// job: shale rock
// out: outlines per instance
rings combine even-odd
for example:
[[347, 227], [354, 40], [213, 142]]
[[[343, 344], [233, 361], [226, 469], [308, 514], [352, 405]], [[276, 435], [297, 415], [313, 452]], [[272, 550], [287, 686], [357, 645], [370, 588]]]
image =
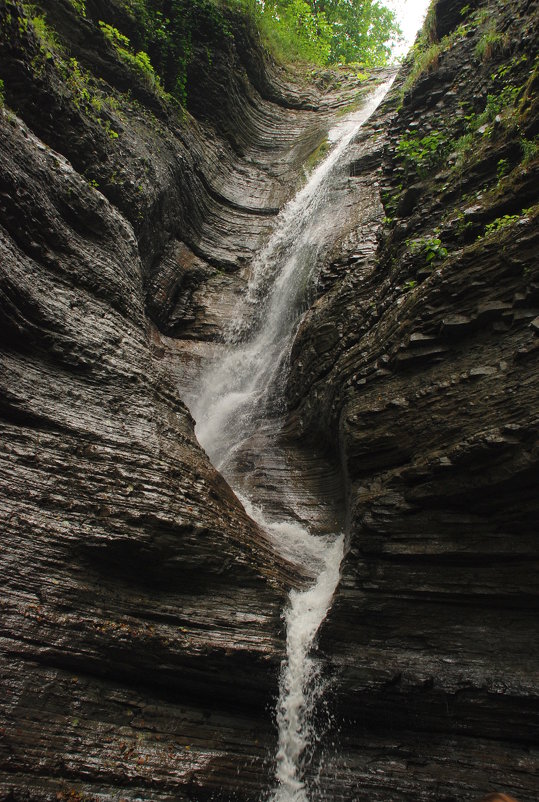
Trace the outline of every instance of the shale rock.
[[[289, 387], [290, 427], [305, 439], [338, 444], [348, 483], [350, 532], [341, 585], [321, 636], [321, 645], [336, 677], [335, 694], [341, 720], [341, 749], [320, 782], [332, 799], [473, 800], [493, 789], [505, 789], [523, 802], [536, 798], [539, 684], [537, 565], [538, 391], [536, 314], [538, 298], [538, 156], [525, 156], [519, 138], [537, 135], [537, 70], [533, 63], [537, 5], [529, 2], [464, 4], [439, 0], [430, 21], [431, 43], [444, 35], [435, 58], [422, 71], [407, 63], [379, 117], [384, 121], [374, 156], [354, 167], [358, 205], [371, 190], [376, 244], [367, 225], [357, 229], [360, 242], [326, 267], [320, 298], [305, 318], [296, 341]], [[497, 46], [487, 49], [495, 30]]]
[[[220, 61], [220, 78], [202, 78], [186, 112], [125, 65], [98, 26], [99, 20], [121, 28], [136, 42], [137, 28], [121, 3], [87, 2], [84, 17], [69, 2], [47, 2], [32, 11], [18, 1], [0, 3], [0, 71], [5, 87], [5, 107], [0, 110], [0, 324], [2, 338], [0, 423], [2, 429], [0, 510], [4, 529], [0, 559], [1, 606], [0, 797], [4, 799], [255, 799], [270, 780], [274, 735], [270, 716], [283, 649], [281, 613], [289, 587], [303, 581], [297, 570], [281, 559], [201, 450], [194, 435], [194, 423], [180, 396], [180, 353], [161, 332], [190, 331], [219, 337], [222, 320], [206, 321], [200, 293], [220, 291], [264, 240], [274, 215], [299, 181], [303, 158], [323, 139], [332, 114], [355, 90], [329, 96], [296, 82], [270, 64], [238, 16], [238, 41], [210, 41]], [[218, 108], [213, 102], [216, 92], [228, 101]], [[224, 115], [229, 129], [217, 132]]]

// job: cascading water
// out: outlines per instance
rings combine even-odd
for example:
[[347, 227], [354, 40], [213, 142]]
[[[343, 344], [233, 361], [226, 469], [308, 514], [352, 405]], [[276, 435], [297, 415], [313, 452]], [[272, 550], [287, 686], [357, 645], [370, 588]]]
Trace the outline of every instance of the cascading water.
[[279, 735], [275, 789], [271, 795], [272, 802], [308, 802], [303, 763], [312, 737], [312, 712], [320, 692], [317, 662], [310, 653], [319, 627], [327, 612], [338, 581], [343, 549], [343, 535], [316, 535], [298, 521], [299, 515], [284, 521], [282, 511], [260, 506], [250, 495], [246, 472], [238, 468], [243, 452], [249, 452], [249, 462], [253, 458], [249, 443], [261, 430], [278, 433], [288, 355], [303, 312], [311, 302], [318, 267], [333, 242], [335, 208], [330, 189], [337, 176], [342, 156], [359, 128], [381, 101], [390, 86], [390, 80], [375, 90], [363, 108], [343, 119], [328, 135], [333, 147], [326, 159], [314, 170], [306, 184], [279, 214], [274, 233], [255, 261], [246, 294], [237, 311], [234, 325], [229, 326], [227, 353], [206, 371], [190, 400], [199, 441], [241, 499], [247, 511], [269, 534], [279, 552], [289, 560], [311, 571], [317, 580], [305, 591], [292, 590], [286, 615], [287, 635], [287, 658], [282, 669], [277, 716]]

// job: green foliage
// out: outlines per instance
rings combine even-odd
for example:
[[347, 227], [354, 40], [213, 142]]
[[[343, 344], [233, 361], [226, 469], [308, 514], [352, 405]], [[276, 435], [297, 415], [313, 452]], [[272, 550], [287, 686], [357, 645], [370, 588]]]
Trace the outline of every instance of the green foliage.
[[454, 150], [457, 155], [455, 165], [458, 169], [465, 163], [473, 149], [477, 138], [475, 131], [469, 131], [460, 137], [454, 144]]
[[484, 112], [482, 116], [481, 122], [494, 119], [497, 115], [510, 109], [514, 108], [522, 91], [523, 87], [507, 85], [497, 94], [488, 94]]
[[58, 59], [58, 65], [67, 86], [71, 89], [73, 105], [82, 113], [96, 120], [111, 140], [117, 139], [120, 135], [112, 128], [107, 109], [111, 109], [116, 105], [113, 98], [104, 98], [97, 93], [91, 83], [92, 79], [90, 74], [83, 70], [75, 58], [70, 58], [66, 60]]
[[[30, 25], [34, 32], [39, 43], [40, 55], [46, 60], [52, 60], [56, 51], [60, 49], [55, 35], [53, 31], [47, 24], [44, 16], [39, 15], [29, 17], [29, 19], [23, 17], [26, 29]], [[23, 6], [25, 11], [32, 13], [34, 9], [31, 7]], [[34, 68], [37, 68], [38, 62], [36, 59], [33, 64]]]
[[501, 180], [510, 171], [510, 167], [509, 163], [507, 159], [500, 159], [497, 164], [497, 169], [496, 171], [498, 180]]
[[379, 66], [387, 63], [391, 52], [390, 44], [400, 33], [394, 12], [375, 0], [309, 0], [316, 14], [324, 13], [331, 28], [331, 46], [329, 63], [342, 62], [349, 63], [360, 62], [367, 66]]
[[[196, 53], [198, 69], [216, 70], [218, 61], [214, 56], [217, 43], [233, 36], [234, 23], [232, 13], [238, 12], [249, 16], [259, 29], [266, 44], [281, 61], [309, 62], [322, 65], [345, 61], [349, 63], [358, 62], [359, 77], [366, 76], [365, 67], [387, 64], [390, 53], [390, 43], [399, 33], [395, 15], [378, 0], [119, 0], [131, 19], [130, 39], [108, 22], [100, 22], [101, 28], [122, 59], [141, 74], [151, 86], [161, 86], [184, 105], [187, 101], [189, 72]], [[201, 64], [200, 53], [206, 53], [206, 66]]]
[[446, 142], [443, 134], [437, 130], [427, 135], [420, 138], [419, 134], [404, 136], [400, 139], [397, 148], [397, 153], [404, 161], [406, 168], [415, 170], [419, 176], [424, 177], [432, 167], [439, 163], [445, 154], [446, 150]]
[[428, 238], [422, 238], [406, 242], [407, 243], [411, 253], [421, 254], [424, 260], [427, 265], [442, 261], [448, 255], [448, 251], [442, 244], [441, 240], [435, 236]]
[[539, 204], [536, 204], [535, 206], [523, 209], [520, 214], [515, 214], [511, 215], [507, 214], [497, 218], [485, 226], [484, 234], [478, 236], [478, 240], [491, 236], [508, 227], [519, 222], [524, 222], [537, 214], [539, 208]]
[[115, 103], [114, 98], [106, 96], [97, 89], [96, 83], [91, 74], [83, 69], [75, 58], [69, 57], [43, 16], [35, 16], [35, 9], [26, 3], [22, 7], [24, 16], [19, 17], [18, 24], [21, 35], [33, 31], [38, 43], [38, 51], [32, 60], [31, 65], [36, 75], [40, 75], [46, 67], [53, 69], [60, 75], [66, 88], [71, 92], [70, 101], [76, 110], [98, 123], [110, 139], [117, 139], [120, 135], [112, 128], [109, 114]]
[[[517, 105], [523, 90], [523, 86], [514, 86], [508, 83], [497, 93], [489, 93], [486, 98], [484, 110], [480, 113], [467, 115], [465, 119], [467, 126], [467, 131], [454, 143], [454, 149], [457, 154], [456, 166], [459, 170], [473, 153], [477, 151], [478, 145], [483, 137], [489, 138], [492, 134], [494, 129], [494, 123], [498, 120], [501, 124], [508, 125], [518, 114]], [[497, 164], [497, 176], [499, 180], [509, 172], [509, 166], [505, 159]]]
[[504, 216], [497, 218], [491, 223], [485, 226], [485, 236], [495, 233], [510, 225], [511, 225], [520, 219], [520, 215], [504, 215]]
[[520, 143], [522, 150], [522, 162], [523, 166], [528, 164], [537, 157], [539, 149], [539, 135], [536, 135], [533, 140], [527, 139], [524, 137], [521, 138]]
[[429, 45], [426, 49], [416, 45], [412, 48], [413, 64], [412, 68], [405, 82], [404, 87], [405, 90], [409, 89], [415, 82], [420, 75], [429, 71], [437, 67], [440, 55], [442, 51], [442, 44], [438, 42]]
[[86, 17], [86, 4], [85, 0], [69, 0], [74, 9], [84, 17]]
[[159, 79], [155, 72], [148, 55], [145, 51], [141, 50], [137, 52], [133, 52], [129, 38], [123, 34], [115, 27], [100, 20], [99, 25], [104, 35], [114, 47], [119, 57], [140, 76], [150, 89], [156, 89], [160, 88]]
[[323, 11], [316, 13], [306, 0], [290, 0], [286, 3], [282, 2], [267, 2], [257, 11], [260, 27], [274, 50], [284, 60], [302, 60], [321, 65], [329, 62], [332, 45], [332, 29]]
[[[459, 12], [464, 22], [438, 42], [436, 36], [436, 5], [432, 3], [417, 42], [412, 48], [412, 67], [403, 88], [407, 91], [413, 85], [420, 75], [433, 69], [437, 68], [441, 55], [452, 48], [456, 42], [465, 38], [469, 32], [490, 20], [491, 11], [483, 7], [473, 12], [470, 4], [464, 5]], [[490, 22], [489, 27], [483, 34], [476, 46], [476, 55], [486, 61], [496, 53], [505, 50], [508, 43], [505, 35], [498, 33]]]
[[385, 222], [388, 221], [392, 221], [394, 215], [396, 211], [403, 188], [403, 183], [401, 182], [396, 186], [394, 191], [385, 190], [381, 193], [382, 201], [386, 214]]
[[319, 65], [358, 62], [365, 66], [382, 66], [388, 62], [391, 50], [390, 44], [400, 33], [395, 14], [376, 0], [264, 0], [235, 0], [249, 8], [270, 46], [282, 59], [290, 61], [308, 61]]
[[110, 42], [116, 50], [130, 48], [130, 43], [129, 38], [121, 33], [118, 29], [102, 21], [99, 21], [99, 26], [105, 36]]
[[0, 80], [0, 107], [1, 109], [4, 105], [5, 100], [4, 97], [4, 89], [5, 87], [4, 82], [1, 78]]
[[432, 238], [426, 240], [424, 244], [423, 251], [425, 256], [425, 260], [427, 263], [441, 261], [448, 255], [448, 251], [442, 244], [440, 238]]
[[193, 57], [195, 39], [206, 52], [208, 70], [213, 68], [212, 47], [216, 41], [232, 37], [232, 32], [225, 6], [229, 6], [253, 13], [254, 0], [121, 0], [133, 21], [133, 27], [139, 30], [135, 57], [130, 43], [118, 43], [114, 46], [125, 52], [119, 54], [126, 62], [138, 57], [138, 65], [131, 64], [134, 68], [143, 70], [151, 82], [157, 82], [156, 73], [161, 77], [157, 88], [161, 86], [184, 105], [187, 99], [188, 69]]
[[[411, 50], [412, 65], [404, 86], [405, 91], [409, 89], [422, 74], [437, 68], [441, 55], [451, 49], [457, 41], [465, 38], [475, 23], [472, 19], [460, 25], [450, 33], [438, 41], [436, 37], [436, 20], [435, 5], [431, 5], [418, 39]], [[467, 9], [464, 7], [461, 12]]]
[[484, 32], [477, 44], [475, 50], [475, 55], [483, 61], [487, 61], [493, 57], [496, 53], [503, 51], [506, 45], [506, 40], [505, 36], [498, 32], [493, 28], [491, 27]]

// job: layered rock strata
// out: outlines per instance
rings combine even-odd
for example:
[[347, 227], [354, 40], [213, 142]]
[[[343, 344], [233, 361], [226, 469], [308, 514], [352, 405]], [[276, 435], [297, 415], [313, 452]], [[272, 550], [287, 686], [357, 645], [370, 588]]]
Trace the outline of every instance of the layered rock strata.
[[305, 319], [296, 341], [289, 388], [290, 430], [320, 442], [337, 443], [348, 482], [350, 532], [341, 585], [322, 635], [322, 647], [337, 676], [336, 701], [342, 718], [340, 754], [322, 780], [322, 798], [385, 800], [473, 800], [492, 789], [505, 789], [523, 802], [537, 798], [539, 686], [537, 566], [538, 475], [538, 212], [536, 3], [453, 3], [440, 0], [429, 15], [422, 50], [406, 65], [378, 119], [386, 121], [359, 153], [350, 179], [358, 184], [358, 203], [372, 195], [371, 213], [349, 248], [337, 255], [322, 276], [319, 299]]
[[[323, 139], [332, 115], [357, 92], [352, 84], [337, 93], [292, 82], [290, 76], [265, 60], [254, 33], [240, 16], [231, 19], [238, 38], [218, 33], [191, 62], [189, 113], [126, 64], [99, 27], [100, 20], [135, 37], [125, 4], [87, 1], [85, 17], [69, 2], [42, 3], [39, 8], [8, 0], [0, 5], [1, 38], [0, 73], [4, 83], [5, 107], [0, 110], [0, 298], [2, 345], [1, 396], [1, 509], [4, 535], [1, 550], [1, 658], [0, 797], [7, 799], [254, 799], [267, 782], [273, 736], [270, 713], [283, 646], [281, 612], [288, 588], [303, 578], [277, 554], [195, 442], [192, 420], [179, 394], [179, 356], [161, 332], [196, 331], [196, 337], [219, 336], [221, 322], [209, 323], [195, 293], [203, 281], [219, 290], [225, 279], [232, 283], [267, 235], [275, 215], [300, 179], [302, 161]], [[212, 47], [220, 70], [205, 72], [196, 66]]]
[[[0, 789], [5, 799], [257, 799], [271, 776], [272, 736], [269, 711], [284, 643], [280, 614], [288, 586], [302, 581], [249, 518], [198, 446], [183, 398], [204, 363], [217, 350], [254, 256], [299, 180], [303, 161], [323, 140], [333, 114], [353, 100], [358, 88], [342, 76], [321, 75], [318, 87], [299, 84], [263, 57], [253, 29], [233, 13], [200, 29], [188, 71], [187, 113], [125, 61], [99, 26], [100, 20], [142, 45], [140, 26], [128, 3], [87, 0], [85, 17], [68, 0], [29, 6], [8, 0], [0, 3], [0, 71], [7, 105], [0, 115], [2, 401], [2, 571]], [[472, 800], [496, 786], [527, 802], [536, 799], [538, 693], [536, 560], [537, 481], [537, 138], [536, 2], [438, 0], [430, 16], [417, 61], [407, 63], [389, 99], [355, 142], [347, 175], [333, 189], [344, 199], [331, 257], [320, 272], [317, 301], [304, 320], [293, 350], [285, 433], [287, 461], [305, 471], [305, 517], [319, 494], [322, 510], [342, 494], [340, 470], [345, 474], [350, 532], [343, 581], [320, 643], [337, 678], [334, 704], [341, 720], [340, 745], [319, 778], [321, 799]], [[281, 466], [269, 463], [252, 480], [269, 499]]]

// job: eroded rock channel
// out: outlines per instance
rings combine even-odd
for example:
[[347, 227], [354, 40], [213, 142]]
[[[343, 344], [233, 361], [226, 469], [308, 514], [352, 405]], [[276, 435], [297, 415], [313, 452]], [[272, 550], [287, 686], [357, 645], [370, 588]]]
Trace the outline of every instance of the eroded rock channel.
[[[202, 19], [188, 77], [194, 87], [183, 111], [123, 63], [100, 29], [100, 20], [138, 39], [137, 20], [120, 1], [87, 0], [85, 17], [68, 1], [27, 4], [2, 0], [0, 70], [5, 98], [0, 114], [1, 504], [0, 798], [14, 800], [260, 800], [274, 787], [276, 736], [273, 717], [286, 636], [282, 615], [290, 588], [303, 588], [310, 572], [277, 548], [265, 528], [249, 515], [199, 444], [187, 406], [204, 370], [221, 355], [256, 259], [275, 231], [280, 212], [303, 184], [330, 129], [389, 75], [379, 72], [363, 83], [345, 72], [319, 74], [309, 83], [269, 61], [246, 19], [226, 11], [226, 26]], [[256, 428], [234, 465], [262, 506], [327, 531], [345, 529], [345, 555], [339, 589], [320, 636], [320, 649], [332, 681], [333, 746], [318, 768], [312, 800], [472, 801], [497, 787], [525, 802], [536, 801], [539, 702], [537, 566], [538, 230], [537, 2], [438, 0], [429, 16], [422, 52], [404, 65], [384, 102], [353, 138], [329, 191], [338, 202], [330, 244], [321, 252], [307, 309], [291, 348], [285, 397], [278, 405], [280, 458], [271, 456], [276, 431]], [[286, 476], [289, 498], [274, 490]]]

